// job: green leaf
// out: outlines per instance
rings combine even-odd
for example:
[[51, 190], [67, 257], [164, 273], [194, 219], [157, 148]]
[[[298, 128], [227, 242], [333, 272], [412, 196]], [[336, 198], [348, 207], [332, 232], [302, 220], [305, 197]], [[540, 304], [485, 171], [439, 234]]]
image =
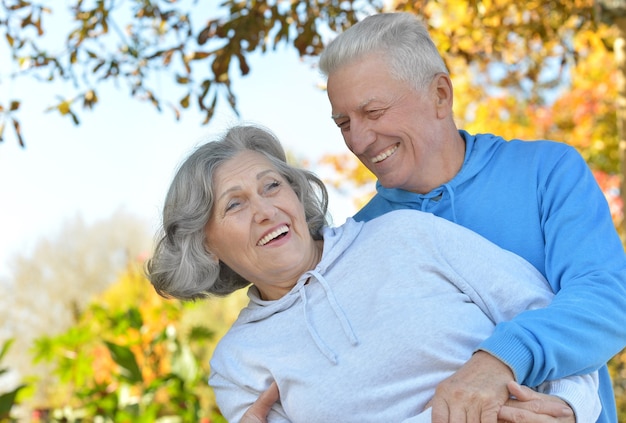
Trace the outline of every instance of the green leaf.
[[141, 329], [144, 324], [143, 319], [141, 313], [137, 307], [132, 307], [126, 311], [126, 318], [131, 328], [137, 329], [137, 330]]
[[19, 391], [25, 387], [25, 385], [21, 385], [12, 391], [4, 394], [0, 395], [0, 418], [8, 417], [12, 408], [15, 403], [15, 399]]
[[188, 337], [190, 341], [209, 341], [215, 337], [215, 332], [205, 326], [194, 325], [189, 332]]
[[54, 357], [56, 350], [57, 352], [56, 344], [53, 338], [45, 336], [35, 339], [33, 349], [34, 354], [33, 363], [37, 364], [42, 361], [50, 362]]
[[133, 384], [143, 382], [142, 375], [134, 355], [132, 351], [127, 347], [115, 344], [111, 342], [104, 341], [113, 359], [121, 368], [121, 376], [129, 382]]
[[0, 360], [2, 360], [8, 351], [15, 340], [13, 339], [9, 339], [3, 343], [2, 348], [0, 351]]

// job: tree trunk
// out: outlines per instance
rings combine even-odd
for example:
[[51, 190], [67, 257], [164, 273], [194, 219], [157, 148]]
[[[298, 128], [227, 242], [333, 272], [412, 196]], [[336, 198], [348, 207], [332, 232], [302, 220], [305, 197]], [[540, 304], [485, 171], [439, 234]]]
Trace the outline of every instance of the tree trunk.
[[[620, 173], [620, 193], [623, 210], [626, 205], [626, 17], [615, 18], [613, 23], [618, 30], [618, 35], [614, 43], [614, 51], [616, 63], [618, 69], [617, 84], [617, 121], [619, 141]], [[620, 233], [623, 239], [626, 234], [626, 218], [623, 218], [621, 224]]]

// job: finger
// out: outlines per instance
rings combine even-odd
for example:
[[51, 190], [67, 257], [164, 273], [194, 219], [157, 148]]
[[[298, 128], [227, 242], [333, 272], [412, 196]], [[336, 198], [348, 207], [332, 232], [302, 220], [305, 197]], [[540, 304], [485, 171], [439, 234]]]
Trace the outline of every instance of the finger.
[[267, 417], [272, 407], [279, 399], [279, 391], [276, 382], [274, 381], [267, 390], [262, 393], [259, 397], [247, 411], [241, 419], [240, 423], [267, 423]]
[[[530, 418], [540, 418], [532, 412], [519, 408], [511, 407], [504, 405], [506, 406], [502, 406], [498, 414], [499, 422], [516, 423], [524, 423], [534, 421]], [[536, 423], [542, 420], [534, 420]]]
[[537, 414], [542, 414], [551, 416], [556, 418], [565, 417], [565, 418], [573, 416], [573, 410], [559, 399], [555, 401], [547, 401], [546, 397], [527, 387], [519, 385], [515, 382], [509, 382], [507, 386], [510, 392], [517, 400], [508, 400], [507, 405], [520, 409], [521, 408], [531, 411]]
[[268, 413], [271, 408], [279, 399], [279, 392], [278, 387], [276, 382], [274, 381], [266, 391], [261, 394], [253, 406], [258, 405], [260, 409], [266, 410]]
[[534, 391], [526, 386], [523, 386], [514, 381], [507, 382], [507, 387], [511, 395], [521, 401], [529, 401], [533, 399], [533, 395]]
[[[451, 423], [458, 421], [465, 421], [468, 423], [497, 423], [498, 416], [498, 412], [502, 404], [489, 398], [479, 396], [475, 396], [471, 401], [466, 401], [463, 408], [458, 407], [459, 417], [457, 418], [451, 418]], [[456, 408], [451, 411], [450, 415], [453, 416], [456, 411]]]
[[468, 420], [468, 422], [485, 423], [497, 423], [500, 406], [494, 407], [486, 407], [481, 410], [479, 419], [473, 420]]
[[514, 407], [510, 407], [505, 405], [506, 406], [502, 406], [498, 414], [498, 423], [506, 423], [551, 423], [559, 421], [558, 418], [542, 414], [538, 414], [532, 411]]
[[502, 419], [501, 411], [505, 407], [512, 410], [523, 410], [527, 413], [531, 413], [535, 415], [541, 415], [556, 419], [561, 418], [570, 418], [574, 416], [573, 412], [570, 408], [554, 402], [537, 401], [533, 400], [533, 401], [522, 402], [515, 400], [509, 400], [506, 405], [502, 407], [498, 415]]
[[[449, 407], [449, 413], [448, 411], [449, 418], [448, 422], [451, 423], [461, 422], [464, 423], [474, 423], [470, 416], [465, 408], [453, 407]], [[476, 423], [480, 422], [476, 419]]]
[[450, 418], [448, 404], [444, 401], [436, 399], [432, 399], [425, 408], [432, 407], [431, 419], [432, 423], [448, 423], [451, 421]]
[[426, 408], [432, 405], [432, 423], [496, 423], [498, 419], [498, 411], [500, 407], [498, 403], [480, 398], [475, 398], [470, 402], [462, 403], [458, 401], [451, 406], [448, 402], [434, 398], [427, 404]]
[[[473, 407], [467, 408], [460, 408], [456, 407], [454, 408], [449, 408], [447, 423], [496, 423], [498, 420], [498, 409]], [[433, 418], [432, 423], [436, 422]]]

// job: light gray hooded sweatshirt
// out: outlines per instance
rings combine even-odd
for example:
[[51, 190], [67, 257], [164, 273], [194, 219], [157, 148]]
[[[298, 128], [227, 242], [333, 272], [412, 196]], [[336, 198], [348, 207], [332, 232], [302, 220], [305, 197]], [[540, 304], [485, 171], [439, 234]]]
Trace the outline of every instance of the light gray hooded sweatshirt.
[[[431, 422], [430, 411], [423, 408], [434, 394], [436, 386], [468, 360], [479, 344], [493, 332], [495, 325], [526, 310], [547, 306], [553, 295], [541, 274], [523, 259], [498, 247], [467, 229], [427, 213], [411, 210], [400, 210], [383, 215], [366, 223], [348, 219], [343, 226], [324, 229], [324, 249], [320, 263], [302, 276], [290, 292], [278, 300], [264, 302], [254, 286], [247, 291], [250, 301], [230, 330], [220, 341], [211, 360], [210, 384], [214, 391], [219, 408], [229, 422], [236, 423], [264, 390], [275, 380], [278, 384], [281, 399], [268, 415], [268, 422], [334, 423]], [[596, 373], [548, 382], [537, 389], [543, 392], [558, 395], [572, 406], [580, 423], [595, 421], [600, 410]]]

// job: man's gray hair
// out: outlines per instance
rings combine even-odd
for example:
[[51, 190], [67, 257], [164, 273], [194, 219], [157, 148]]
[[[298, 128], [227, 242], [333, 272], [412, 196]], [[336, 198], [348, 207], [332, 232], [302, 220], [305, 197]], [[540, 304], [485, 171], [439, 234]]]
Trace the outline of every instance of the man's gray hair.
[[446, 66], [426, 27], [418, 17], [409, 13], [385, 13], [370, 16], [351, 27], [336, 37], [326, 48], [321, 55], [319, 65], [321, 72], [327, 77], [344, 66], [369, 55], [377, 55], [388, 60], [392, 76], [397, 79], [408, 83], [418, 90], [425, 88], [436, 74], [442, 73], [449, 74]]

